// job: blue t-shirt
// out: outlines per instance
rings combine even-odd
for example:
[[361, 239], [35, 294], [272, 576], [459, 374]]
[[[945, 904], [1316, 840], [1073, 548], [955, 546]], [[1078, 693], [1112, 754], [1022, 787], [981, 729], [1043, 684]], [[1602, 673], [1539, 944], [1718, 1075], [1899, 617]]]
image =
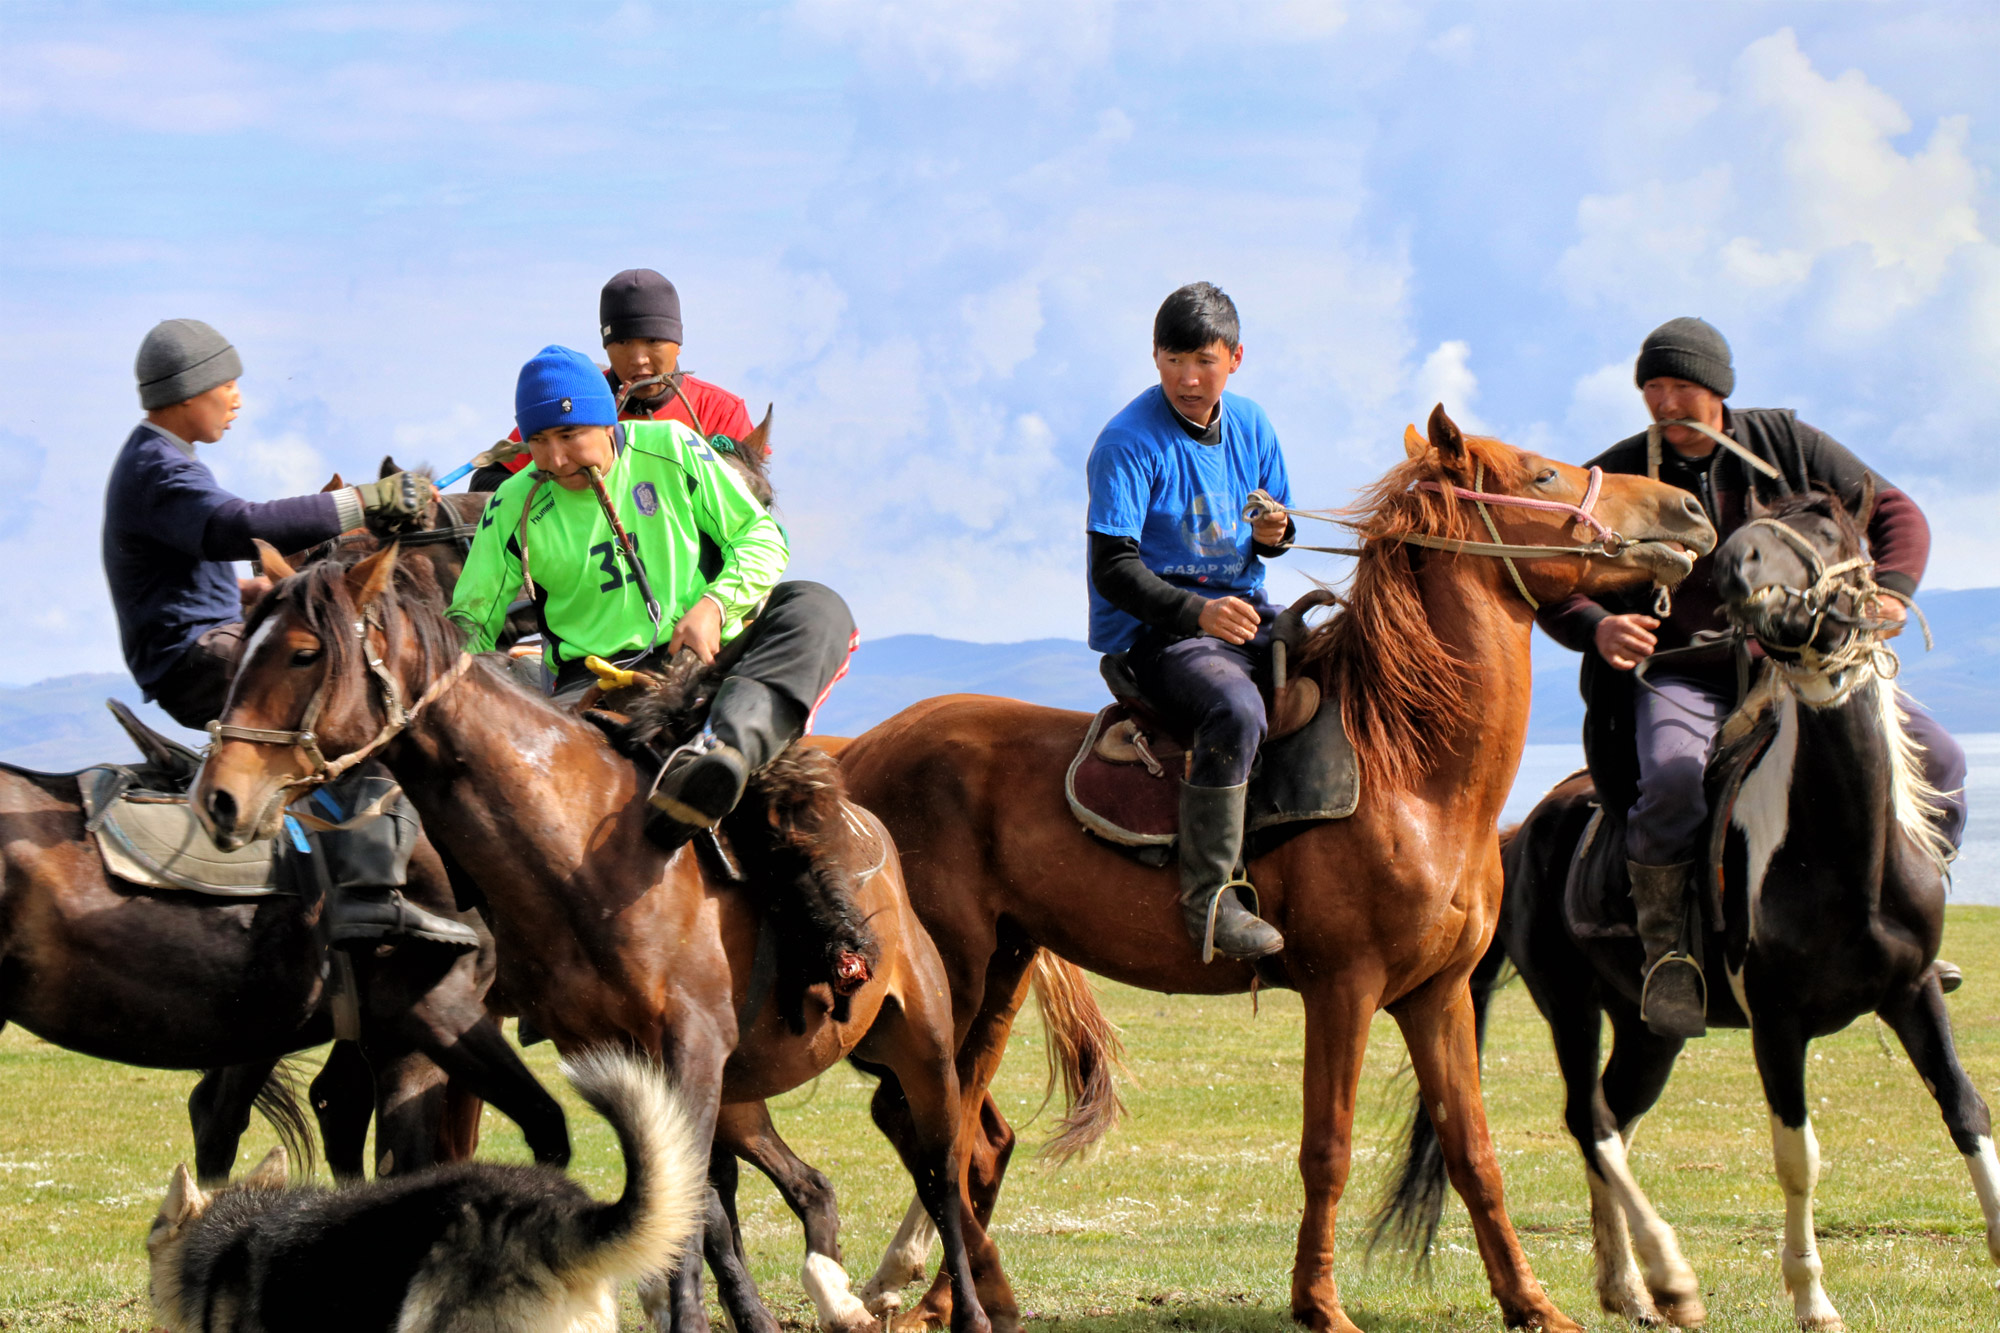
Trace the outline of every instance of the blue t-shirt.
[[[1253, 401], [1225, 392], [1220, 402], [1220, 442], [1206, 445], [1190, 437], [1159, 386], [1154, 384], [1121, 410], [1100, 433], [1087, 462], [1089, 492], [1088, 529], [1111, 536], [1137, 538], [1141, 562], [1168, 582], [1210, 598], [1235, 596], [1253, 600], [1265, 584], [1264, 562], [1254, 553], [1252, 524], [1240, 516], [1251, 491], [1260, 487], [1282, 504], [1290, 505], [1289, 483], [1276, 434], [1263, 410]], [[1102, 653], [1123, 652], [1136, 641], [1142, 622], [1112, 605], [1092, 585], [1089, 646]]]

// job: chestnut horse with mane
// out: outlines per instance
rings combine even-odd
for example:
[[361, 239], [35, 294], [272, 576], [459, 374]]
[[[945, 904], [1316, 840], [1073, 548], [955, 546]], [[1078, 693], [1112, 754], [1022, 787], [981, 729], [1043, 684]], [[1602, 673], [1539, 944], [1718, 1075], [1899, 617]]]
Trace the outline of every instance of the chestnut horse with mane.
[[[1468, 975], [1494, 934], [1503, 879], [1495, 825], [1522, 754], [1530, 699], [1531, 601], [1680, 580], [1715, 536], [1691, 496], [1645, 478], [1587, 473], [1484, 438], [1466, 439], [1440, 408], [1430, 418], [1430, 438], [1406, 432], [1408, 456], [1343, 516], [1365, 543], [1343, 611], [1311, 631], [1301, 665], [1339, 705], [1363, 769], [1362, 802], [1349, 819], [1311, 824], [1249, 863], [1264, 913], [1286, 936], [1274, 973], [1303, 994], [1306, 1015], [1302, 1170], [1306, 1199], [1292, 1283], [1292, 1315], [1314, 1330], [1352, 1330], [1333, 1277], [1336, 1210], [1349, 1173], [1351, 1120], [1371, 1015], [1386, 1006], [1400, 1024], [1455, 1187], [1465, 1200], [1495, 1296], [1509, 1325], [1576, 1330], [1540, 1288], [1509, 1223], [1483, 1110]], [[980, 1112], [1039, 947], [1127, 984], [1170, 993], [1227, 994], [1248, 990], [1258, 974], [1248, 963], [1201, 963], [1181, 924], [1172, 868], [1153, 869], [1083, 832], [1063, 799], [1063, 773], [1085, 737], [1090, 717], [1006, 700], [961, 695], [918, 703], [858, 739], [841, 754], [851, 793], [888, 825], [902, 853], [908, 892], [950, 969], [960, 1035], [959, 1083], [967, 1133], [980, 1133]], [[913, 1277], [923, 1248], [908, 1224], [873, 1286], [887, 1292]], [[984, 1224], [1000, 1181], [969, 1177], [968, 1233]], [[934, 1288], [910, 1322], [941, 1317], [950, 1293]]]

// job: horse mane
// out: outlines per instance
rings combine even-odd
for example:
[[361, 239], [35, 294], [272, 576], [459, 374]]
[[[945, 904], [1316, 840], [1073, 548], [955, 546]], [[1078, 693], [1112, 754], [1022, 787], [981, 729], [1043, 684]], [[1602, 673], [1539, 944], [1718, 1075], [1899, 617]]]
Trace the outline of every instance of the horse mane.
[[[1465, 665], [1435, 636], [1415, 578], [1427, 552], [1396, 540], [1409, 534], [1461, 539], [1475, 538], [1473, 508], [1417, 486], [1424, 481], [1466, 481], [1446, 474], [1434, 449], [1399, 465], [1362, 491], [1355, 504], [1325, 514], [1357, 534], [1363, 544], [1340, 612], [1309, 631], [1300, 655], [1304, 664], [1318, 664], [1340, 701], [1345, 728], [1368, 780], [1398, 791], [1410, 791], [1431, 771], [1441, 739], [1469, 722], [1474, 703]], [[1509, 490], [1525, 481], [1524, 465], [1518, 452], [1496, 439], [1465, 437], [1466, 450], [1484, 469], [1484, 489]]]

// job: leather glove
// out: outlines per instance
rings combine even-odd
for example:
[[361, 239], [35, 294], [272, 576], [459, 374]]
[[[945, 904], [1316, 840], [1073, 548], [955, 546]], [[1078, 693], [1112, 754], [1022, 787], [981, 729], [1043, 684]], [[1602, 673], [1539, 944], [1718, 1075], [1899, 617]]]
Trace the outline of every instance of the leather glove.
[[368, 518], [381, 520], [392, 526], [402, 526], [423, 518], [436, 490], [429, 478], [405, 470], [376, 481], [354, 486]]

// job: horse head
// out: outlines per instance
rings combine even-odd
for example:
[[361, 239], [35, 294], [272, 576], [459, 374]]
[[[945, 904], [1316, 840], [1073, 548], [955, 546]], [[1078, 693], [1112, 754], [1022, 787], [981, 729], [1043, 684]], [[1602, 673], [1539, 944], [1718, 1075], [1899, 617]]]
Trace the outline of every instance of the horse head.
[[1748, 520], [1717, 550], [1714, 572], [1715, 586], [1730, 621], [1780, 660], [1795, 661], [1806, 655], [1824, 659], [1880, 624], [1868, 615], [1875, 590], [1864, 541], [1866, 517], [1873, 509], [1875, 494], [1871, 479], [1852, 512], [1830, 491], [1816, 490], [1783, 498], [1768, 507], [1752, 492]]
[[1695, 496], [1657, 481], [1574, 466], [1487, 437], [1466, 437], [1439, 403], [1429, 418], [1427, 436], [1407, 426], [1404, 442], [1409, 461], [1384, 479], [1377, 491], [1401, 492], [1418, 502], [1402, 506], [1402, 522], [1379, 531], [1357, 524], [1364, 535], [1480, 555], [1480, 546], [1519, 548], [1513, 552], [1491, 551], [1513, 565], [1513, 582], [1537, 606], [1578, 593], [1595, 595], [1653, 582], [1671, 588], [1689, 575], [1695, 560], [1715, 547], [1715, 533]]
[[214, 742], [190, 795], [192, 806], [219, 845], [228, 849], [277, 834], [288, 801], [345, 772], [398, 734], [459, 657], [458, 637], [443, 615], [435, 577], [426, 561], [400, 561], [394, 543], [358, 559], [327, 558], [299, 572], [268, 547], [261, 552], [266, 572], [280, 580], [245, 623], [245, 644], [222, 717], [209, 726]]

